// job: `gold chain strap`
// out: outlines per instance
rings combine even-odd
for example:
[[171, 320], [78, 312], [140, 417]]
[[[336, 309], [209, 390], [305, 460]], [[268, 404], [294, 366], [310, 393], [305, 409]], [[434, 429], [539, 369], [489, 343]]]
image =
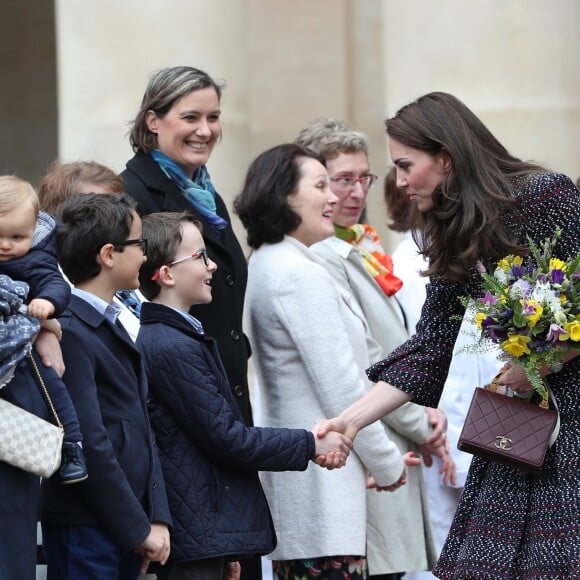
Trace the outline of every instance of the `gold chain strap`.
[[60, 420], [50, 397], [47, 389], [36, 362], [31, 352], [28, 356], [36, 372], [38, 379], [43, 390], [51, 410], [56, 420], [57, 424], [60, 429], [63, 429], [63, 426]]

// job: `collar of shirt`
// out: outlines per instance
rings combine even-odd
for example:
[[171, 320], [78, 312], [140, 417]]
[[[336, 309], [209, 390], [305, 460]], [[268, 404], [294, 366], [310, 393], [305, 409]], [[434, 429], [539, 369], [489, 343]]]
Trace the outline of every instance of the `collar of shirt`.
[[198, 334], [203, 335], [204, 331], [202, 323], [200, 321], [190, 314], [173, 307], [170, 307], [181, 315], [194, 329]]
[[110, 322], [114, 325], [121, 310], [121, 309], [116, 303], [108, 303], [99, 297], [87, 291], [76, 288], [72, 288], [72, 293], [92, 306]]

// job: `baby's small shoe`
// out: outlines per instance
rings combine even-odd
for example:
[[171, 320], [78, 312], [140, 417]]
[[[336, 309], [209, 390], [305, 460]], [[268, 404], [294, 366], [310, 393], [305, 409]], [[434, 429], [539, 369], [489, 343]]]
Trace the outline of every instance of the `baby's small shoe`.
[[62, 457], [59, 473], [61, 483], [65, 485], [73, 484], [85, 480], [88, 476], [85, 458], [81, 445], [79, 443], [67, 442], [63, 442]]

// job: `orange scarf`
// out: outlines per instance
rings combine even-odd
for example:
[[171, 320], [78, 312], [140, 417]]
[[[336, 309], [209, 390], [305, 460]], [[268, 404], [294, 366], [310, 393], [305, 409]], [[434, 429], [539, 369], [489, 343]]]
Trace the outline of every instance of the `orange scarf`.
[[339, 239], [343, 240], [352, 245], [358, 250], [363, 260], [366, 270], [369, 274], [377, 283], [387, 296], [392, 296], [402, 287], [403, 281], [393, 274], [393, 264], [392, 259], [384, 250], [381, 244], [380, 238], [376, 230], [368, 224], [356, 224], [348, 228], [344, 228], [335, 224], [334, 226], [335, 234]]

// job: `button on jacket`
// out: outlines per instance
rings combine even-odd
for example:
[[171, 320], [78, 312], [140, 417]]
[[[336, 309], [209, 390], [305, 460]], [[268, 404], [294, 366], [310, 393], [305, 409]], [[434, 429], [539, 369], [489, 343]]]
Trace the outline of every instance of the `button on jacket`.
[[[163, 172], [149, 154], [139, 151], [126, 165], [126, 170], [121, 174], [126, 190], [138, 203], [137, 211], [142, 215], [158, 212], [180, 212], [187, 211], [195, 216], [203, 225], [203, 236], [210, 257], [217, 265], [217, 271], [213, 274], [212, 287], [213, 301], [209, 304], [195, 306], [190, 310], [191, 314], [201, 321], [208, 335], [216, 339], [230, 385], [240, 385], [240, 390], [234, 395], [247, 424], [252, 425], [252, 418], [247, 378], [247, 368], [250, 351], [249, 343], [242, 330], [242, 317], [244, 298], [247, 280], [247, 263], [241, 247], [230, 224], [218, 233], [201, 217], [189, 203], [175, 184]], [[216, 193], [217, 214], [230, 222], [230, 217], [223, 199]]]

